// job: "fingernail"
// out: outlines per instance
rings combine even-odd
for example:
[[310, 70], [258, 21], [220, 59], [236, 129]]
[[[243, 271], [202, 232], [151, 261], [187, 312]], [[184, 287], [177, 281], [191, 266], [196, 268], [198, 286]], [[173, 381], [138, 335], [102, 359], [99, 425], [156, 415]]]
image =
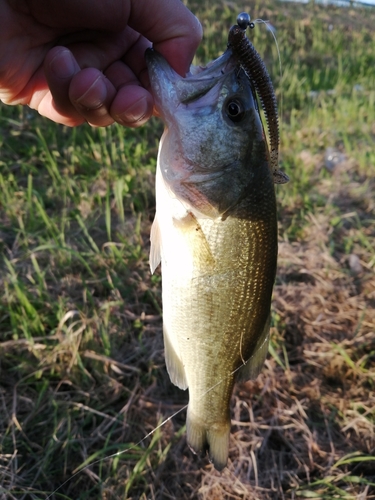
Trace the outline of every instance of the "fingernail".
[[50, 68], [55, 75], [59, 78], [64, 79], [68, 78], [74, 75], [75, 71], [75, 63], [71, 53], [67, 50], [57, 52], [57, 54], [50, 63]]
[[140, 121], [145, 118], [145, 116], [149, 113], [149, 109], [147, 97], [143, 96], [138, 100], [136, 101], [122, 113], [116, 116], [115, 118], [117, 122], [122, 122], [128, 124], [134, 123]]
[[99, 75], [94, 81], [85, 93], [80, 97], [74, 100], [76, 103], [88, 109], [96, 109], [102, 106], [105, 100], [106, 96], [106, 86], [103, 80], [104, 76]]

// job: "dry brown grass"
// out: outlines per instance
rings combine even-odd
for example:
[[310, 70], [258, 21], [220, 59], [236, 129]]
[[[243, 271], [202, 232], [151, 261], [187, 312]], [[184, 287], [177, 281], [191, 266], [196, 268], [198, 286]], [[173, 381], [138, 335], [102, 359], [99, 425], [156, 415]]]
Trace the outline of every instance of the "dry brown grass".
[[[2, 453], [0, 475], [4, 498], [45, 498], [46, 494], [36, 493], [42, 483], [44, 491], [52, 490], [68, 479], [85, 460], [104, 459], [71, 479], [60, 491], [70, 498], [94, 498], [112, 499], [124, 497], [124, 485], [131, 484], [127, 498], [232, 499], [285, 499], [301, 497], [375, 499], [375, 461], [362, 460], [337, 463], [346, 456], [375, 457], [374, 419], [375, 415], [375, 314], [375, 286], [374, 257], [371, 246], [375, 240], [373, 217], [373, 198], [357, 192], [363, 184], [354, 163], [350, 175], [356, 179], [342, 186], [339, 177], [317, 179], [314, 189], [321, 193], [334, 193], [329, 205], [307, 215], [301, 236], [294, 241], [280, 239], [278, 276], [274, 294], [272, 336], [275, 355], [270, 356], [258, 380], [236, 386], [232, 402], [233, 424], [228, 468], [221, 475], [203, 458], [193, 456], [187, 447], [183, 430], [185, 411], [176, 416], [138, 446], [132, 445], [187, 402], [187, 395], [172, 386], [165, 371], [160, 318], [153, 304], [144, 300], [147, 289], [159, 297], [158, 289], [149, 281], [146, 260], [128, 269], [128, 280], [135, 286], [130, 304], [115, 287], [106, 299], [95, 299], [96, 309], [92, 318], [71, 309], [61, 319], [54, 336], [4, 341], [1, 348], [1, 387], [3, 443], [12, 453]], [[80, 276], [67, 274], [55, 293], [68, 293], [71, 301], [77, 303], [84, 289]], [[112, 354], [104, 354], [90, 347], [95, 339], [100, 342], [100, 330], [106, 324], [112, 348]], [[133, 446], [132, 450], [118, 457], [104, 458], [112, 453]], [[348, 237], [356, 242], [350, 254], [344, 252]], [[49, 463], [61, 464], [56, 471], [43, 469]], [[54, 287], [51, 268], [46, 277], [49, 287]], [[149, 221], [142, 232], [146, 248]], [[371, 179], [365, 194], [373, 192], [374, 184]], [[15, 371], [9, 360], [21, 360]], [[93, 279], [91, 286], [100, 288], [100, 280]], [[288, 209], [279, 218], [288, 221]], [[22, 257], [15, 249], [13, 262]], [[111, 309], [109, 318], [105, 315], [106, 305]], [[90, 491], [89, 496], [81, 496], [84, 490]], [[49, 376], [49, 383], [44, 381], [44, 374]]]

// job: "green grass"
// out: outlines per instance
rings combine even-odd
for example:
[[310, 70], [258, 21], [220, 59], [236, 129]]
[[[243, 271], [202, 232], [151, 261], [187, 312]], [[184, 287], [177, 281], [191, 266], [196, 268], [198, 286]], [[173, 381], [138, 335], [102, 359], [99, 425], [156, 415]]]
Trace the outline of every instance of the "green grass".
[[[206, 460], [192, 456], [185, 443], [184, 410], [147, 438], [143, 438], [187, 402], [187, 395], [171, 385], [164, 364], [161, 324], [160, 274], [150, 277], [148, 264], [149, 232], [155, 206], [154, 183], [157, 149], [163, 125], [155, 119], [138, 131], [115, 126], [97, 130], [87, 126], [71, 129], [51, 123], [27, 109], [0, 106], [0, 497], [14, 499], [79, 499], [250, 498], [265, 499], [296, 498], [375, 498], [375, 318], [375, 61], [374, 10], [271, 3], [267, 6], [251, 3], [250, 16], [269, 20], [276, 27], [283, 71], [280, 77], [276, 46], [264, 25], [257, 25], [249, 36], [269, 67], [282, 109], [280, 163], [292, 181], [278, 188], [280, 255], [273, 305], [271, 350], [264, 369], [258, 380], [237, 386], [232, 401], [233, 425], [228, 469], [219, 475]], [[188, 3], [205, 27], [205, 37], [195, 59], [204, 64], [224, 51], [228, 29], [244, 5], [201, 0]], [[344, 154], [346, 159], [331, 171], [324, 167], [327, 147]]]

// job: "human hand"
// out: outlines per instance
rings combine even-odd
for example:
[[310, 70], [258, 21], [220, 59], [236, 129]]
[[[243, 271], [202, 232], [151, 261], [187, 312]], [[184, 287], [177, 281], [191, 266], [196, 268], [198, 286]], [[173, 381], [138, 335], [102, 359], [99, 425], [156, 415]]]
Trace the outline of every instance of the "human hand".
[[128, 127], [137, 127], [149, 120], [153, 110], [153, 98], [148, 90], [148, 78], [144, 56], [145, 49], [151, 45], [163, 55], [177, 72], [183, 75], [187, 72], [202, 35], [201, 26], [193, 14], [178, 0], [47, 0], [0, 0], [0, 100], [6, 104], [26, 104], [51, 120], [70, 126], [76, 126], [86, 121], [95, 126], [107, 126], [115, 121]]

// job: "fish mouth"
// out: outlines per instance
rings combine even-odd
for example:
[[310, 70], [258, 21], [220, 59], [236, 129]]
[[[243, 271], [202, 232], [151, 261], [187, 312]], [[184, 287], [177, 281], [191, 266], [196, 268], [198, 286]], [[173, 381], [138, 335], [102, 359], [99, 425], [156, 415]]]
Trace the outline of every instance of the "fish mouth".
[[181, 104], [188, 104], [193, 101], [206, 94], [230, 72], [234, 70], [237, 64], [230, 47], [218, 58], [205, 67], [192, 67], [190, 71], [185, 78], [176, 73], [162, 55], [153, 49], [147, 49], [145, 53], [145, 57], [150, 79], [151, 86], [157, 111], [163, 119], [169, 114], [173, 113], [174, 109]]

